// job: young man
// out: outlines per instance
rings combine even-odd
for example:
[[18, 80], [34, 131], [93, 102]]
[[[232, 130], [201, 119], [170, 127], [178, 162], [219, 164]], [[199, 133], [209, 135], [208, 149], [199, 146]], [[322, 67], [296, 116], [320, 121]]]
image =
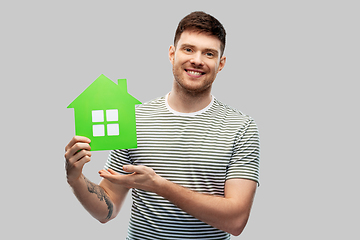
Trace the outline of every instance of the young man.
[[133, 203], [127, 239], [230, 239], [230, 234], [239, 235], [243, 230], [247, 222], [257, 186], [259, 166], [259, 140], [257, 128], [252, 118], [220, 102], [211, 95], [211, 88], [218, 72], [224, 68], [226, 59], [223, 55], [225, 44], [225, 30], [219, 21], [204, 12], [193, 12], [180, 21], [173, 44], [169, 50], [169, 58], [173, 66], [174, 81], [171, 92], [165, 96], [144, 104], [136, 108], [138, 149], [112, 150], [104, 169], [98, 172], [103, 179], [98, 186], [83, 177], [82, 168], [91, 158], [89, 139], [76, 135], [65, 148], [66, 168], [68, 181], [78, 199], [93, 217], [104, 223], [116, 217], [129, 190], [132, 189]]

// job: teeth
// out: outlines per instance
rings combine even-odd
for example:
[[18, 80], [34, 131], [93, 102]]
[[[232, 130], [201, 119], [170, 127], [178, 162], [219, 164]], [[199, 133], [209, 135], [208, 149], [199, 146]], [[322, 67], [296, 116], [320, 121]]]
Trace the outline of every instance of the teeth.
[[200, 72], [190, 71], [186, 71], [190, 74], [195, 75], [202, 75], [202, 73]]

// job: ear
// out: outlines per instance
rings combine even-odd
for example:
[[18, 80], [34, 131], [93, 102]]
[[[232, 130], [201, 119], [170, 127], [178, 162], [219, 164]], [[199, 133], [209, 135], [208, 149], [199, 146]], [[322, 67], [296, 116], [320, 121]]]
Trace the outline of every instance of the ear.
[[224, 68], [226, 61], [226, 57], [224, 56], [222, 57], [221, 57], [218, 69], [217, 73], [218, 72], [219, 72]]
[[169, 59], [172, 65], [174, 65], [175, 53], [175, 46], [171, 45], [169, 49]]

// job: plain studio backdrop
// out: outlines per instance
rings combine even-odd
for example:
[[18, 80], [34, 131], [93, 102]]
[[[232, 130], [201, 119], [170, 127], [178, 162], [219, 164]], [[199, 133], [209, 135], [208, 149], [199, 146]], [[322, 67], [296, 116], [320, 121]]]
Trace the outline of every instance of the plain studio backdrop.
[[[206, 1], [2, 1], [0, 5], [1, 43], [0, 47], [1, 75], [1, 154], [2, 186], [1, 197], [2, 235], [10, 239], [125, 239], [131, 206], [130, 194], [118, 217], [105, 225], [100, 224], [85, 211], [73, 195], [66, 182], [64, 167], [64, 147], [75, 133], [73, 109], [65, 108], [102, 73], [114, 81], [121, 78], [127, 78], [129, 93], [143, 102], [165, 95], [170, 91], [173, 79], [168, 53], [178, 23], [182, 17], [195, 10], [202, 10], [213, 15], [222, 22], [228, 32], [225, 52], [227, 64], [214, 83], [213, 96], [253, 117], [258, 124], [261, 140], [261, 162], [260, 183], [247, 227], [241, 235], [231, 239], [358, 239], [360, 193], [358, 189], [359, 150], [359, 64], [360, 22], [358, 1], [307, 0], [303, 1]], [[85, 166], [84, 173], [89, 179], [97, 183], [101, 180], [97, 172], [103, 168], [109, 151], [93, 152], [92, 161]]]

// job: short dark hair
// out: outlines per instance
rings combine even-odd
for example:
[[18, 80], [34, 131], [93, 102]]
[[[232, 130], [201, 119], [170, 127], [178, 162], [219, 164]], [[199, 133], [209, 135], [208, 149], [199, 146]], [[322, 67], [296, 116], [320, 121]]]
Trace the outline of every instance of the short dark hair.
[[210, 15], [204, 12], [200, 11], [195, 11], [184, 17], [179, 23], [175, 33], [174, 42], [174, 46], [176, 46], [179, 40], [182, 33], [187, 30], [198, 32], [204, 32], [216, 37], [220, 40], [221, 44], [221, 56], [223, 55], [225, 47], [226, 39], [226, 32], [223, 26], [217, 19]]

